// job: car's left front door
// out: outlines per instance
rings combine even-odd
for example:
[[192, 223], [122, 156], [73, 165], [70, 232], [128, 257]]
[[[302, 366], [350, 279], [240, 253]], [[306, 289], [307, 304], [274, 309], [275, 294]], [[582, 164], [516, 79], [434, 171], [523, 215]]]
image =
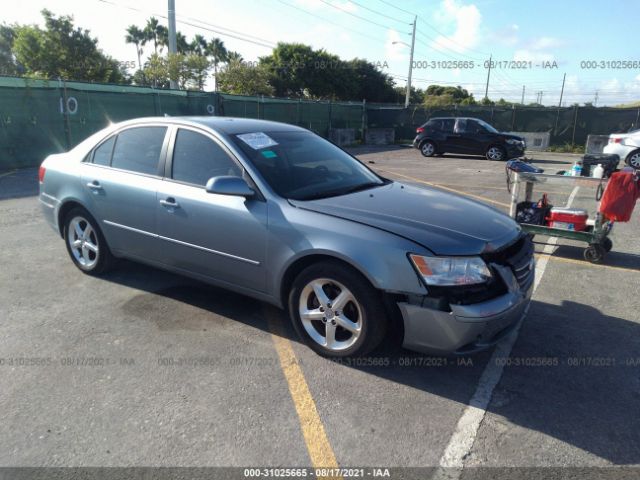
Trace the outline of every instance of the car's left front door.
[[253, 198], [208, 193], [205, 189], [206, 182], [214, 176], [246, 176], [243, 168], [224, 145], [210, 134], [195, 128], [179, 127], [170, 143], [165, 178], [158, 192], [157, 218], [163, 262], [172, 267], [207, 277], [221, 283], [261, 292], [266, 291], [266, 277], [265, 268], [267, 236], [267, 203], [258, 195]]

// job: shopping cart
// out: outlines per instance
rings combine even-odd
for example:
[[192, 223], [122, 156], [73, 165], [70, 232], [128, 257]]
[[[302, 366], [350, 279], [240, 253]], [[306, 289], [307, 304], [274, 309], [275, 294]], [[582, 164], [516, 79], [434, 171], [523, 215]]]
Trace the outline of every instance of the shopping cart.
[[[537, 234], [546, 236], [570, 239], [588, 244], [584, 251], [584, 259], [593, 263], [601, 263], [606, 255], [613, 247], [612, 241], [609, 237], [615, 222], [607, 220], [599, 210], [599, 201], [607, 183], [606, 179], [527, 172], [507, 172], [507, 182], [508, 188], [511, 193], [510, 214], [522, 226], [523, 230], [533, 235]], [[580, 189], [585, 189], [592, 192], [594, 196], [586, 195], [588, 199], [592, 198], [596, 205], [591, 211], [596, 212], [588, 219], [586, 230], [576, 230], [569, 228], [559, 228], [548, 226], [548, 216], [544, 214], [537, 217], [540, 221], [534, 224], [521, 221], [523, 216], [518, 214], [526, 207], [535, 205], [534, 194], [534, 189], [540, 190], [543, 185], [546, 189], [554, 185], [558, 185], [566, 191], [571, 190], [565, 208], [570, 208], [573, 200]], [[554, 203], [554, 193], [544, 192], [550, 197], [550, 203]], [[519, 198], [523, 193], [524, 199]]]

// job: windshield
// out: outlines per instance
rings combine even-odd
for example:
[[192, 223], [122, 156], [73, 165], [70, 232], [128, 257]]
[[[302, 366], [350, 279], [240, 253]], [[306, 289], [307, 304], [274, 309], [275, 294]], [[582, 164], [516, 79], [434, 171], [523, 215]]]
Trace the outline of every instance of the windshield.
[[310, 132], [300, 131], [293, 131], [282, 132], [268, 131], [236, 135], [232, 136], [233, 141], [248, 157], [253, 164], [260, 172], [265, 180], [277, 194], [285, 198], [297, 200], [308, 200], [340, 195], [370, 188], [385, 184], [383, 180], [351, 156], [331, 143]]
[[477, 122], [491, 133], [500, 133], [495, 128], [486, 122], [482, 120], [478, 119]]

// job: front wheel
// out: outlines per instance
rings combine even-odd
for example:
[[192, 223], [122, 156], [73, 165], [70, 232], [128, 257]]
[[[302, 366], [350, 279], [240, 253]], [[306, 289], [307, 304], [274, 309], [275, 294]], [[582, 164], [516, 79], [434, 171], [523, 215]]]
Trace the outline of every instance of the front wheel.
[[495, 161], [501, 161], [505, 159], [506, 155], [506, 154], [503, 148], [498, 146], [492, 146], [487, 149], [486, 153], [486, 157], [488, 160]]
[[103, 235], [95, 219], [83, 208], [78, 207], [73, 209], [65, 216], [64, 225], [64, 237], [67, 250], [73, 262], [79, 269], [85, 273], [94, 275], [106, 272], [111, 266], [114, 260]]
[[337, 262], [327, 262], [312, 265], [301, 272], [295, 280], [289, 296], [289, 310], [296, 331], [309, 347], [322, 356], [331, 357], [340, 357], [364, 355], [379, 345], [386, 331], [387, 320], [385, 308], [377, 291], [359, 273], [344, 265]]
[[606, 254], [606, 251], [604, 247], [598, 244], [594, 244], [586, 248], [584, 252], [584, 258], [591, 263], [597, 264], [602, 262]]

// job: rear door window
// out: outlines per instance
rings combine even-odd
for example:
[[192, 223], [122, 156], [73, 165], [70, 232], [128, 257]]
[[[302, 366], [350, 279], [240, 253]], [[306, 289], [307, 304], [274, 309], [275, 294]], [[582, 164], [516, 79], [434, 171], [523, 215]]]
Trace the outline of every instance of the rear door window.
[[151, 175], [157, 175], [158, 171], [158, 165], [166, 132], [166, 127], [136, 127], [123, 131], [117, 135], [111, 166], [117, 168], [133, 172]]
[[460, 133], [465, 133], [467, 130], [467, 120], [465, 119], [457, 119], [456, 123], [455, 124], [455, 133], [462, 134]]
[[451, 133], [454, 131], [455, 119], [451, 118], [452, 119], [443, 119], [441, 128], [443, 132], [447, 133]]
[[111, 162], [111, 159], [113, 148], [115, 141], [115, 136], [108, 139], [95, 149], [93, 156], [93, 163], [99, 165], [109, 166]]

